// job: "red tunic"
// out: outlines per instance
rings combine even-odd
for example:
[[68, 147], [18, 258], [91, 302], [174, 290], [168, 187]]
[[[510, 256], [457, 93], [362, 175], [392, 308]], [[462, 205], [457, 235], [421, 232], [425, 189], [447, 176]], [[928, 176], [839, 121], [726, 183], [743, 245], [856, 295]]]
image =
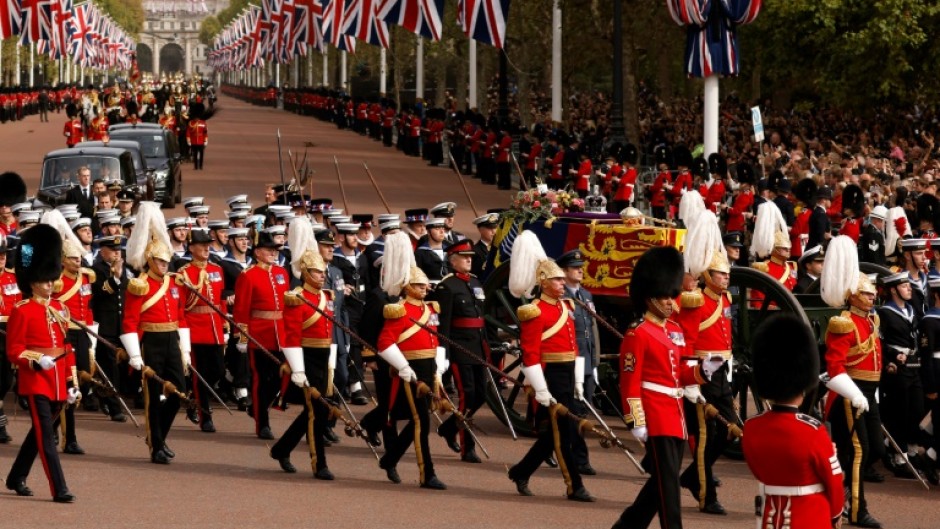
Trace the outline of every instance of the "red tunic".
[[284, 347], [303, 347], [328, 348], [332, 342], [333, 324], [307, 304], [297, 298], [301, 296], [315, 305], [328, 315], [333, 317], [333, 293], [328, 290], [317, 291], [306, 285], [302, 288], [295, 289], [285, 295], [285, 301], [284, 324], [286, 332]]
[[726, 292], [722, 294], [716, 294], [707, 286], [702, 292], [703, 305], [696, 307], [683, 307], [677, 316], [677, 320], [683, 330], [685, 338], [687, 355], [705, 358], [709, 353], [720, 354], [728, 360], [731, 356], [732, 342], [730, 310], [731, 304], [730, 294]]
[[[620, 348], [620, 387], [625, 415], [633, 415], [636, 426], [647, 426], [649, 436], [665, 436], [687, 439], [683, 408], [683, 396], [678, 393], [679, 388], [705, 382], [698, 374], [700, 368], [690, 366], [681, 360], [681, 356], [686, 347], [682, 329], [679, 324], [671, 320], [658, 320], [647, 312], [642, 322], [628, 330]], [[650, 389], [651, 384], [675, 389], [676, 393], [671, 395]]]
[[66, 138], [66, 143], [69, 148], [84, 140], [82, 123], [80, 119], [75, 118], [73, 119], [69, 119], [65, 124], [63, 134]]
[[528, 153], [524, 153], [523, 156], [526, 157], [525, 164], [525, 169], [533, 171], [537, 169], [539, 160], [541, 156], [542, 150], [542, 145], [538, 143], [534, 143]]
[[791, 257], [798, 258], [802, 255], [804, 249], [803, 247], [808, 239], [809, 233], [809, 219], [812, 213], [812, 208], [804, 208], [796, 217], [794, 223], [790, 230], [790, 237], [792, 246], [791, 251]]
[[704, 200], [706, 207], [713, 212], [717, 212], [716, 203], [719, 204], [723, 202], [725, 197], [726, 189], [724, 182], [720, 180], [715, 180], [708, 188]]
[[[31, 395], [42, 395], [53, 401], [65, 401], [67, 397], [66, 381], [71, 377], [71, 370], [75, 363], [75, 358], [65, 340], [66, 326], [61, 320], [68, 320], [68, 310], [56, 300], [51, 300], [45, 303], [34, 298], [17, 303], [10, 314], [7, 330], [6, 343], [8, 360], [19, 368], [17, 393], [24, 396]], [[20, 356], [27, 351], [44, 354], [52, 357], [63, 355], [50, 370], [43, 370], [26, 356]], [[51, 315], [50, 310], [58, 313], [58, 317]]]
[[754, 202], [754, 196], [751, 190], [739, 192], [735, 197], [732, 206], [726, 209], [727, 216], [726, 227], [727, 232], [744, 232], [746, 224], [744, 213], [750, 211]]
[[104, 116], [100, 116], [92, 120], [92, 121], [88, 131], [88, 141], [108, 141], [108, 130], [109, 124], [108, 119]]
[[841, 516], [844, 498], [843, 473], [826, 428], [817, 419], [798, 413], [795, 408], [775, 406], [773, 410], [749, 419], [745, 423], [742, 447], [749, 469], [764, 486], [781, 487], [802, 487], [822, 485], [823, 491], [805, 495], [765, 494], [761, 528], [778, 529], [784, 527], [784, 520], [789, 521], [789, 527], [807, 529], [831, 529], [834, 520]]
[[664, 207], [666, 204], [666, 192], [664, 185], [672, 182], [672, 178], [671, 173], [668, 171], [663, 171], [658, 174], [651, 188], [651, 199], [650, 203], [652, 207]]
[[0, 323], [6, 322], [9, 318], [14, 306], [22, 299], [22, 294], [18, 287], [15, 275], [11, 270], [5, 269], [0, 269]]
[[398, 306], [403, 307], [404, 311], [387, 307], [384, 311], [386, 318], [377, 343], [377, 350], [383, 351], [396, 343], [406, 359], [410, 360], [432, 358], [436, 355], [436, 349], [439, 345], [438, 338], [426, 330], [416, 325], [411, 319], [421, 322], [436, 330], [438, 319], [439, 310], [436, 302], [426, 302], [409, 298]]
[[677, 175], [673, 184], [673, 188], [668, 192], [672, 199], [672, 203], [677, 206], [681, 200], [682, 194], [682, 190], [691, 191], [693, 187], [693, 179], [691, 173], [687, 170], [682, 172]]
[[840, 229], [839, 234], [849, 236], [857, 245], [860, 234], [861, 220], [857, 218], [845, 218], [842, 226]]
[[632, 201], [634, 189], [638, 175], [636, 168], [630, 166], [620, 178], [615, 198], [616, 201]]
[[[199, 344], [220, 345], [224, 344], [224, 336], [226, 324], [220, 315], [203, 301], [187, 290], [181, 291], [188, 296], [185, 306], [185, 315], [187, 323], [191, 330], [191, 344]], [[222, 302], [222, 292], [224, 285], [224, 273], [220, 266], [210, 262], [200, 264], [193, 261], [180, 268], [178, 273], [186, 276], [186, 281], [195, 287], [217, 307], [226, 312], [227, 304]]]
[[527, 367], [533, 365], [568, 361], [573, 362], [578, 353], [574, 320], [572, 314], [575, 309], [572, 300], [557, 300], [544, 295], [531, 304], [519, 308], [520, 326], [520, 343], [523, 353], [523, 365]]
[[[247, 332], [266, 348], [273, 351], [281, 349], [286, 336], [283, 317], [276, 314], [284, 310], [283, 298], [289, 287], [289, 278], [285, 269], [276, 265], [257, 264], [250, 267], [243, 272], [236, 281], [233, 317], [238, 325], [247, 325]], [[249, 348], [253, 348], [253, 344], [249, 344]]]
[[[94, 317], [90, 305], [92, 291], [91, 286], [94, 281], [94, 271], [83, 267], [77, 276], [64, 271], [60, 277], [61, 287], [54, 294], [55, 299], [65, 305], [73, 319], [89, 325], [94, 324]], [[70, 329], [80, 329], [76, 324], [69, 324]]]
[[575, 180], [575, 190], [579, 192], [583, 198], [588, 193], [590, 184], [590, 179], [592, 172], [592, 167], [590, 159], [586, 159], [580, 163]]
[[192, 119], [189, 123], [186, 133], [187, 142], [191, 145], [196, 146], [201, 146], [206, 144], [208, 139], [208, 133], [206, 121], [199, 119]]
[[125, 294], [125, 308], [123, 320], [123, 333], [137, 333], [140, 338], [150, 325], [167, 324], [175, 323], [181, 328], [187, 328], [187, 323], [185, 317], [185, 302], [186, 296], [181, 287], [176, 284], [169, 274], [159, 279], [148, 272], [145, 276], [131, 280]]
[[512, 137], [507, 134], [502, 137], [499, 142], [497, 150], [496, 159], [497, 163], [507, 163], [509, 162], [511, 146], [512, 146]]

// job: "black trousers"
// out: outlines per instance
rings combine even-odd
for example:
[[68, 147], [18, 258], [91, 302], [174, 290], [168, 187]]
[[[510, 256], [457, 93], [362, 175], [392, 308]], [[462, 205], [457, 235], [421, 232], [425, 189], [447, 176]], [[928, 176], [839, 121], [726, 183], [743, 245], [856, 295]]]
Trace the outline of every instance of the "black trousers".
[[[263, 353], [253, 348], [250, 344], [248, 353], [251, 372], [252, 413], [255, 420], [255, 434], [259, 434], [262, 429], [270, 426], [268, 409], [273, 404], [279, 390], [280, 380], [279, 365], [275, 363]], [[281, 359], [283, 355], [278, 351], [271, 351]]]
[[393, 143], [392, 139], [393, 139], [392, 127], [382, 127], [381, 131], [382, 135], [382, 139], [383, 145], [387, 147], [391, 147]]
[[[553, 454], [555, 448], [554, 435], [548, 408], [538, 405], [535, 415], [535, 423], [538, 434], [538, 438], [523, 458], [509, 470], [509, 477], [514, 480], [528, 480], [531, 476], [546, 459]], [[573, 405], [574, 377], [574, 362], [546, 363], [544, 373], [549, 391], [558, 403], [570, 409]], [[583, 482], [572, 454], [572, 443], [574, 436], [578, 435], [574, 422], [564, 417], [558, 417], [558, 425], [561, 454], [570, 482], [568, 495], [583, 486]]]
[[211, 394], [206, 387], [207, 383], [214, 391], [224, 373], [223, 356], [223, 346], [211, 344], [192, 344], [191, 361], [193, 366], [205, 380], [206, 384], [199, 381], [195, 374], [191, 374], [190, 382], [194, 397], [198, 404], [198, 412], [200, 424], [211, 417], [211, 409], [210, 404]]
[[[96, 359], [101, 371], [119, 391], [124, 387], [122, 384], [122, 371], [118, 366], [116, 358], [116, 353], [111, 348], [104, 346], [96, 347]], [[107, 404], [111, 415], [124, 411], [116, 398], [112, 397], [100, 399], [102, 402]], [[101, 336], [112, 343], [116, 344], [120, 343], [119, 336], [105, 336]]]
[[647, 453], [641, 463], [650, 476], [631, 505], [624, 510], [611, 529], [646, 529], [658, 513], [661, 529], [682, 529], [679, 473], [685, 440], [674, 437], [653, 436], [649, 438], [645, 445]]
[[397, 433], [389, 421], [389, 407], [392, 381], [389, 365], [379, 357], [374, 356], [377, 367], [373, 372], [373, 376], [377, 406], [362, 417], [360, 423], [363, 428], [369, 432], [382, 432], [383, 442], [388, 443]]
[[506, 161], [507, 162], [496, 162], [497, 183], [499, 189], [511, 189], [511, 167], [510, 162]]
[[[0, 339], [0, 417], [5, 416], [2, 404], [6, 394], [12, 388], [13, 378], [13, 368], [6, 355], [6, 339]], [[0, 330], [6, 332], [6, 322], [0, 325]]]
[[876, 461], [884, 455], [884, 444], [878, 403], [875, 398], [878, 382], [855, 381], [869, 402], [869, 410], [856, 420], [854, 410], [849, 401], [840, 396], [836, 397], [830, 409], [829, 416], [833, 440], [836, 444], [838, 457], [844, 474], [844, 484], [846, 488], [846, 500], [849, 507], [849, 520], [854, 524], [867, 510], [867, 504], [864, 495], [864, 481], [861, 474], [870, 461]]
[[[91, 359], [89, 354], [90, 346], [90, 339], [85, 331], [78, 329], [70, 329], [67, 334], [67, 339], [72, 345], [75, 356], [76, 366], [78, 371], [91, 372]], [[78, 407], [78, 403], [71, 405], [65, 405], [63, 425], [65, 441], [66, 443], [77, 442], [76, 427], [74, 411]], [[82, 384], [80, 388], [84, 397], [87, 397], [91, 392], [89, 384]]]
[[926, 412], [924, 404], [925, 399], [922, 381], [919, 372], [919, 368], [902, 367], [894, 374], [883, 372], [879, 388], [881, 393], [880, 406], [883, 413], [885, 426], [902, 450], [907, 450], [909, 444], [918, 444], [921, 437], [919, 424]]
[[[485, 404], [485, 398], [487, 375], [484, 371], [486, 368], [478, 364], [465, 364], [451, 363], [450, 368], [458, 395], [457, 408], [465, 416], [469, 418]], [[438, 433], [443, 436], [457, 435], [459, 439], [461, 448], [461, 455], [474, 451], [475, 443], [472, 436], [466, 433], [465, 429], [459, 428], [456, 416], [452, 414], [438, 427]]]
[[[173, 384], [178, 388], [183, 388], [185, 383], [177, 330], [167, 332], [145, 332], [141, 341], [142, 358], [146, 366], [150, 367], [164, 380]], [[153, 452], [162, 449], [180, 406], [179, 396], [174, 395], [164, 395], [163, 386], [148, 378], [145, 382], [145, 409], [148, 433], [148, 444]]]
[[203, 167], [205, 149], [205, 145], [192, 145], [190, 147], [194, 164], [194, 170], [201, 170]]
[[7, 484], [11, 484], [26, 480], [38, 454], [50, 486], [50, 491], [53, 496], [62, 494], [68, 491], [53, 436], [63, 402], [52, 401], [47, 397], [40, 395], [27, 395], [32, 423], [32, 427], [23, 442], [7, 477]]
[[[717, 491], [712, 477], [714, 464], [724, 451], [728, 443], [728, 428], [717, 419], [705, 420], [703, 405], [690, 403], [686, 398], [684, 405], [687, 428], [690, 438], [693, 439], [692, 461], [680, 477], [680, 484], [689, 489], [699, 500], [699, 507], [717, 500]], [[733, 400], [731, 386], [727, 379], [728, 362], [714, 373], [711, 380], [701, 386], [701, 392], [706, 401], [717, 408], [721, 416], [733, 422], [736, 415]]]
[[[938, 461], [940, 459], [940, 429], [935, 425], [933, 434], [929, 440], [929, 447], [933, 448], [937, 454]], [[940, 398], [935, 398], [935, 399], [927, 401], [927, 407], [932, 414], [932, 417], [940, 417]]]
[[[392, 427], [385, 440], [386, 451], [379, 462], [382, 469], [394, 468], [415, 440], [415, 421], [404, 390], [405, 382], [395, 374], [391, 381], [390, 420]], [[435, 473], [429, 445], [430, 413], [431, 396], [418, 397], [413, 383], [411, 387], [418, 419], [420, 447], [422, 460], [419, 464], [420, 483], [426, 483]], [[410, 360], [409, 364], [415, 372], [419, 380], [428, 385], [433, 392], [436, 363], [434, 358], [428, 359]], [[400, 432], [396, 434], [394, 424], [398, 420], [406, 420], [407, 422]]]
[[248, 355], [239, 352], [236, 346], [239, 340], [238, 336], [233, 335], [230, 338], [225, 350], [224, 361], [225, 366], [232, 380], [227, 381], [231, 388], [249, 388], [251, 378]]
[[[328, 366], [329, 348], [310, 348], [304, 347], [303, 351], [305, 371], [309, 385], [325, 395], [328, 379]], [[307, 427], [311, 411], [305, 403], [298, 415], [271, 449], [271, 455], [278, 459], [289, 457], [293, 450], [307, 433]], [[324, 445], [320, 441], [325, 434], [330, 412], [326, 405], [318, 401], [312, 402], [314, 440], [308, 439], [308, 443], [315, 442], [316, 470], [327, 467]]]

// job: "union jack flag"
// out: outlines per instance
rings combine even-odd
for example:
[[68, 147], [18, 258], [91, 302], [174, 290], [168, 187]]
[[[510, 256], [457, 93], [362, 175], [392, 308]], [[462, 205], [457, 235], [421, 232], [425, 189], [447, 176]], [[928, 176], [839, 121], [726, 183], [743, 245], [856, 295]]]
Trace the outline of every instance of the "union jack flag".
[[60, 59], [66, 51], [69, 45], [70, 37], [69, 30], [73, 9], [73, 0], [54, 0], [51, 7], [52, 37], [50, 44], [49, 56], [53, 59]]
[[296, 9], [295, 0], [282, 0], [280, 20], [278, 27], [278, 40], [279, 46], [277, 56], [277, 60], [282, 63], [288, 63], [294, 56], [298, 55], [297, 43], [293, 37], [294, 19], [296, 16]]
[[442, 22], [441, 15], [444, 11], [444, 0], [380, 0], [379, 10], [379, 17], [387, 23], [400, 25], [409, 31], [434, 41], [440, 41], [442, 30]]
[[379, 0], [347, 0], [342, 29], [344, 34], [353, 36], [358, 39], [383, 48], [388, 48], [388, 30], [386, 22], [377, 16]]
[[685, 67], [687, 75], [691, 77], [708, 77], [712, 75], [735, 76], [739, 74], [739, 52], [737, 36], [737, 26], [752, 22], [757, 16], [762, 5], [762, 0], [667, 0], [666, 4], [671, 18], [678, 24], [687, 27], [687, 40], [685, 54]]
[[279, 26], [281, 21], [280, 0], [262, 0], [261, 5], [261, 35], [260, 52], [265, 60], [271, 60], [277, 52], [278, 45], [277, 40], [279, 33]]
[[20, 35], [21, 37], [20, 42], [25, 45], [43, 40], [50, 40], [51, 36], [51, 14], [52, 0], [20, 0], [21, 10], [21, 20], [22, 22]]
[[505, 38], [506, 24], [511, 0], [458, 0], [457, 11], [457, 20], [466, 35], [473, 39], [501, 49]]
[[353, 0], [320, 0], [323, 6], [321, 27], [324, 41], [329, 43], [341, 50], [349, 51], [354, 53], [355, 49], [355, 40], [353, 36], [345, 35], [342, 30], [344, 23], [344, 18], [347, 11], [346, 5]]
[[90, 4], [83, 4], [74, 7], [73, 15], [69, 21], [70, 31], [70, 38], [68, 50], [69, 55], [78, 63], [85, 65], [89, 58], [93, 55], [94, 51], [92, 47], [92, 23], [90, 9]]
[[249, 19], [251, 30], [248, 36], [248, 47], [246, 61], [246, 67], [262, 66], [264, 62], [261, 55], [262, 51], [262, 44], [269, 28], [262, 18], [261, 8], [257, 6], [249, 6]]
[[318, 50], [323, 50], [323, 36], [321, 28], [321, 23], [323, 8], [318, 0], [294, 0], [295, 15], [291, 36], [295, 42], [298, 50], [305, 55], [308, 47]]
[[21, 9], [20, 0], [0, 0], [0, 39], [4, 39], [19, 34], [21, 25]]

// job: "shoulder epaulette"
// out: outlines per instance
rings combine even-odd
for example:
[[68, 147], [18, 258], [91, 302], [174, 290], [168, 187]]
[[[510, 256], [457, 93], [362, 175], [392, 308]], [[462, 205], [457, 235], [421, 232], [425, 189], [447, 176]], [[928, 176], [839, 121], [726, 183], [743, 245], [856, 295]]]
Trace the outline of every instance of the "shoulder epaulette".
[[298, 306], [303, 304], [303, 300], [299, 299], [302, 294], [300, 287], [291, 290], [284, 293], [284, 302], [286, 306]]
[[838, 334], [845, 334], [852, 331], [855, 327], [854, 323], [849, 317], [841, 316], [836, 316], [830, 319], [828, 324], [827, 333]]
[[436, 301], [430, 301], [426, 303], [432, 308], [434, 312], [439, 313], [440, 313], [440, 306], [438, 302]]
[[876, 329], [880, 327], [880, 316], [876, 311], [873, 315], [873, 320], [874, 326]]
[[685, 309], [697, 308], [704, 305], [704, 295], [700, 289], [694, 289], [696, 290], [682, 292], [680, 298], [680, 308]]
[[19, 307], [25, 304], [30, 302], [30, 299], [25, 299], [21, 300], [15, 304], [15, 307]]
[[329, 299], [335, 299], [335, 293], [333, 290], [329, 289], [323, 289], [320, 291], [326, 294], [327, 294]]
[[406, 315], [406, 310], [404, 306], [400, 304], [395, 303], [385, 305], [383, 309], [383, 315], [385, 319], [400, 319]]
[[819, 429], [822, 425], [821, 421], [809, 415], [801, 413], [796, 413], [795, 416], [797, 420], [806, 424], [814, 428], [815, 429]]
[[64, 283], [61, 278], [55, 280], [53, 283], [53, 294], [57, 294], [61, 293], [64, 287]]
[[756, 262], [751, 265], [752, 268], [761, 271], [765, 273], [768, 273], [769, 269], [767, 262]]
[[94, 270], [90, 268], [87, 268], [83, 267], [82, 269], [81, 267], [81, 272], [87, 276], [90, 283], [94, 283], [96, 280], [96, 274]]
[[127, 291], [133, 295], [142, 296], [146, 294], [149, 290], [149, 285], [148, 281], [144, 278], [133, 278], [128, 281]]
[[733, 303], [733, 297], [731, 293], [731, 292], [726, 290], [724, 293], [724, 295], [730, 303]]
[[440, 281], [442, 282], [455, 275], [452, 273], [448, 273], [448, 274], [442, 277]]
[[534, 304], [526, 304], [521, 306], [517, 310], [517, 315], [520, 321], [524, 322], [536, 318], [541, 315], [541, 310]]

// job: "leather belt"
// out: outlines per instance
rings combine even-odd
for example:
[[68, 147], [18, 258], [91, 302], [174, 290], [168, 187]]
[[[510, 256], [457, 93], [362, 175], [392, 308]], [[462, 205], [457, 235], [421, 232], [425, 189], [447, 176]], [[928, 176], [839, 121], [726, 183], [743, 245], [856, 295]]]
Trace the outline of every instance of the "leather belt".
[[541, 362], [546, 363], [552, 363], [575, 362], [576, 353], [572, 351], [568, 351], [566, 352], [545, 352], [541, 353]]
[[66, 349], [61, 347], [47, 348], [38, 348], [34, 347], [32, 348], [28, 348], [28, 350], [40, 353], [40, 354], [56, 358], [60, 357], [66, 354]]
[[865, 369], [860, 369], [849, 367], [845, 370], [851, 379], [864, 381], [875, 382], [881, 381], [880, 380], [881, 371], [876, 371]]
[[762, 485], [764, 495], [781, 496], [805, 496], [824, 492], [825, 488], [823, 484], [819, 483], [799, 486], [784, 486]]
[[329, 338], [301, 338], [301, 346], [311, 348], [329, 348], [333, 341]]
[[196, 306], [188, 310], [187, 309], [187, 313], [192, 314], [213, 314], [216, 312], [213, 308], [206, 305], [199, 305], [201, 306]]
[[10, 316], [0, 316], [0, 323], [4, 323], [8, 321], [9, 317]]
[[677, 399], [684, 397], [685, 393], [684, 388], [680, 388], [670, 387], [651, 382], [645, 381], [641, 383], [642, 388], [669, 396]]
[[140, 329], [145, 332], [164, 332], [177, 331], [179, 328], [178, 322], [150, 323], [145, 322], [140, 324]]
[[405, 357], [408, 360], [433, 359], [436, 358], [437, 353], [436, 349], [421, 349], [417, 350], [406, 350], [401, 352]]
[[268, 320], [279, 320], [283, 318], [283, 311], [272, 311], [252, 310], [250, 314], [251, 318], [257, 319]]
[[465, 328], [469, 329], [482, 328], [485, 326], [485, 322], [483, 318], [475, 318], [463, 317], [461, 318], [454, 318], [451, 323], [451, 328]]
[[694, 353], [696, 357], [700, 359], [704, 359], [712, 355], [717, 355], [721, 356], [725, 360], [730, 360], [732, 356], [731, 350], [695, 350]]

